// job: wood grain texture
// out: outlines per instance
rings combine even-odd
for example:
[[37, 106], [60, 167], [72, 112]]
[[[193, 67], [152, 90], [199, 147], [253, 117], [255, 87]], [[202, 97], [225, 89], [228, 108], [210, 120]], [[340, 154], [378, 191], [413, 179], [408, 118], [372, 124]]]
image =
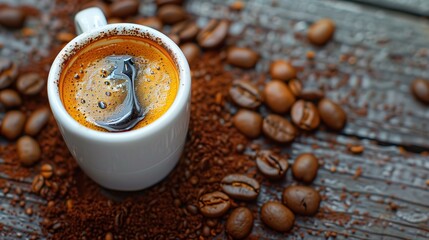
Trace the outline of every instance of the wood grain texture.
[[[224, 0], [189, 0], [185, 6], [198, 19], [198, 24], [202, 26], [211, 18], [227, 18], [232, 20], [229, 44], [241, 46], [255, 46], [262, 57], [257, 66], [255, 74], [267, 72], [270, 61], [279, 58], [289, 60], [300, 70], [298, 75], [306, 88], [322, 88], [328, 97], [340, 103], [348, 113], [348, 123], [345, 129], [339, 134], [322, 129], [315, 134], [301, 136], [290, 146], [283, 149], [292, 159], [300, 153], [310, 151], [315, 153], [324, 163], [314, 184], [324, 197], [319, 214], [315, 217], [297, 217], [296, 226], [291, 233], [284, 235], [269, 230], [256, 218], [252, 234], [257, 235], [262, 239], [324, 239], [326, 231], [337, 232], [337, 239], [380, 239], [429, 239], [429, 186], [425, 183], [429, 178], [429, 157], [422, 154], [402, 151], [403, 147], [415, 151], [429, 150], [429, 107], [420, 104], [410, 95], [409, 84], [415, 77], [429, 77], [428, 63], [429, 23], [424, 19], [349, 2], [310, 0], [290, 0], [278, 1], [250, 0], [245, 2], [245, 9], [239, 13], [230, 11]], [[0, 190], [0, 222], [4, 225], [3, 229], [15, 229], [13, 236], [0, 230], [1, 239], [25, 238], [30, 231], [41, 232], [37, 215], [29, 218], [19, 206], [11, 206], [9, 201], [17, 196], [13, 191], [5, 194]], [[307, 43], [305, 36], [306, 30], [312, 22], [323, 17], [330, 17], [337, 23], [337, 29], [334, 39], [324, 47], [318, 48]], [[259, 207], [268, 200], [281, 200], [282, 189], [293, 181], [289, 172], [286, 179], [279, 183], [263, 182], [261, 195], [251, 207], [257, 217]], [[20, 186], [31, 205], [36, 206], [46, 203], [30, 192], [31, 178], [13, 181], [14, 186]], [[143, 15], [153, 15], [155, 11], [152, 1], [144, 0]], [[350, 144], [364, 145], [365, 151], [359, 155], [352, 154], [347, 149]], [[310, 50], [316, 53], [315, 61], [309, 61], [305, 55]], [[2, 41], [14, 37], [8, 35], [0, 37]], [[0, 179], [8, 179], [7, 175], [0, 173]], [[259, 140], [266, 149], [270, 144]], [[5, 56], [10, 52], [2, 50], [0, 55]], [[224, 239], [227, 235], [221, 234], [217, 239]], [[20, 43], [16, 43], [16, 49], [20, 49]]]

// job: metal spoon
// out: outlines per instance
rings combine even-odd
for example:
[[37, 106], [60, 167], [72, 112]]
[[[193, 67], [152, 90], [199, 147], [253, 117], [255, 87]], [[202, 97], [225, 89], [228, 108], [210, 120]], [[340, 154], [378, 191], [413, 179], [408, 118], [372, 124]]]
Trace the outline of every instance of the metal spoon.
[[125, 81], [127, 91], [127, 95], [124, 100], [122, 109], [118, 112], [114, 114], [107, 119], [103, 121], [96, 121], [95, 124], [109, 131], [123, 131], [128, 130], [132, 128], [140, 121], [145, 117], [145, 113], [138, 100], [135, 93], [135, 79], [137, 74], [137, 70], [134, 65], [134, 61], [132, 57], [127, 55], [123, 55], [121, 56], [109, 56], [108, 61], [114, 62], [115, 66], [114, 69], [107, 79], [112, 80], [117, 80], [124, 79]]

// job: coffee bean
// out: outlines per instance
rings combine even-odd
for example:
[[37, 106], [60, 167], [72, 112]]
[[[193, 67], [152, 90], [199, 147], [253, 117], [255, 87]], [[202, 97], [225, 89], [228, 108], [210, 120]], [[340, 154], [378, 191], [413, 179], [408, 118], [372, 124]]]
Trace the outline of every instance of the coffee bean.
[[218, 223], [218, 220], [216, 219], [207, 219], [206, 222], [207, 226], [211, 227], [212, 228], [216, 227]]
[[181, 5], [183, 2], [183, 0], [156, 0], [157, 7], [158, 6], [160, 6], [168, 4], [172, 4]]
[[217, 20], [213, 19], [208, 22], [208, 23], [200, 32], [197, 37], [198, 44], [202, 47], [205, 48], [213, 48], [218, 46], [222, 44], [224, 41], [228, 33], [229, 29], [229, 23], [225, 20]]
[[348, 147], [348, 149], [351, 153], [356, 154], [360, 154], [364, 152], [365, 148], [364, 146], [360, 145], [352, 145]]
[[415, 98], [425, 104], [429, 104], [429, 80], [417, 79], [416, 79], [412, 82], [411, 87], [411, 91]]
[[32, 138], [28, 136], [24, 136], [20, 138], [19, 138], [17, 142], [17, 149], [18, 159], [22, 165], [26, 166], [30, 166], [34, 164], [40, 160], [41, 154], [41, 150], [39, 145], [37, 141]]
[[68, 32], [60, 32], [56, 35], [56, 39], [60, 42], [63, 43], [67, 43], [74, 39], [76, 36], [75, 34]]
[[320, 119], [318, 111], [316, 107], [313, 103], [304, 101], [305, 100], [297, 100], [292, 107], [291, 113], [291, 117], [294, 124], [300, 128], [300, 129], [310, 131], [315, 129], [319, 126], [320, 122]]
[[229, 198], [226, 194], [217, 191], [217, 192], [208, 193], [201, 196], [199, 200], [199, 209], [202, 214], [207, 217], [218, 217], [222, 216], [227, 212], [230, 207], [230, 202]]
[[24, 114], [21, 112], [16, 110], [12, 110], [12, 111], [7, 112], [4, 117], [1, 126], [1, 132], [3, 136], [10, 140], [16, 139], [21, 134], [24, 127], [25, 122], [26, 118]]
[[285, 188], [282, 195], [283, 203], [292, 210], [295, 214], [308, 216], [316, 214], [319, 208], [320, 203], [321, 199], [320, 195], [317, 191], [310, 187], [304, 186], [290, 186]]
[[43, 176], [39, 175], [35, 176], [32, 182], [32, 191], [35, 193], [39, 193], [44, 184], [44, 180]]
[[323, 91], [316, 89], [305, 89], [300, 93], [299, 98], [306, 101], [318, 101], [324, 98], [325, 95]]
[[10, 7], [7, 7], [0, 9], [0, 25], [1, 25], [8, 28], [22, 28], [24, 25], [26, 18], [26, 16], [23, 11], [17, 8]]
[[160, 20], [165, 24], [173, 24], [184, 20], [187, 18], [187, 14], [185, 10], [180, 6], [169, 4], [168, 5], [164, 5], [159, 8], [158, 11], [157, 15]]
[[227, 62], [232, 65], [237, 67], [246, 68], [253, 68], [256, 64], [259, 58], [259, 54], [254, 51], [248, 48], [234, 47], [230, 47], [227, 51]]
[[262, 122], [263, 120], [260, 114], [256, 112], [248, 110], [242, 109], [237, 112], [233, 119], [233, 123], [236, 128], [242, 133], [248, 137], [251, 138], [256, 138], [260, 135], [262, 126]]
[[114, 240], [114, 237], [112, 233], [111, 232], [107, 232], [109, 233], [106, 233], [105, 238], [105, 240]]
[[178, 35], [174, 34], [169, 34], [168, 37], [177, 45], [181, 44], [180, 43], [180, 39]]
[[274, 79], [278, 80], [287, 81], [296, 78], [296, 71], [294, 67], [288, 62], [284, 60], [276, 60], [271, 63], [270, 67], [269, 72], [273, 80]]
[[11, 108], [20, 106], [22, 104], [22, 100], [20, 96], [15, 90], [9, 89], [5, 89], [0, 92], [0, 103], [1, 103], [7, 108]]
[[270, 109], [277, 113], [285, 113], [289, 111], [295, 101], [295, 97], [286, 84], [280, 81], [276, 80], [273, 80], [266, 84], [264, 91], [264, 94], [266, 103]]
[[267, 202], [262, 206], [260, 214], [261, 219], [264, 224], [273, 229], [280, 232], [285, 232], [291, 230], [294, 224], [295, 218], [294, 214], [287, 207], [282, 204], [278, 202]]
[[200, 47], [197, 44], [193, 43], [186, 43], [182, 45], [180, 47], [186, 58], [190, 64], [194, 63], [200, 57], [201, 51]]
[[265, 176], [271, 179], [280, 179], [284, 177], [288, 169], [288, 163], [287, 159], [278, 155], [273, 152], [268, 150], [258, 152], [256, 158], [256, 164], [259, 171]]
[[105, 18], [109, 18], [111, 15], [109, 7], [103, 2], [99, 0], [94, 0], [82, 5], [81, 10], [88, 9], [86, 8], [96, 7], [102, 10], [103, 14], [107, 17]]
[[301, 81], [300, 81], [296, 79], [293, 79], [288, 82], [288, 86], [291, 92], [292, 92], [295, 97], [299, 97], [302, 91], [302, 85]]
[[236, 239], [242, 239], [247, 237], [250, 233], [252, 229], [254, 220], [252, 212], [247, 208], [245, 207], [240, 207], [233, 210], [227, 220], [225, 225], [227, 234], [233, 238]]
[[52, 177], [53, 173], [53, 169], [52, 165], [48, 164], [43, 164], [40, 170], [41, 174], [45, 179], [50, 179], [48, 178]]
[[55, 171], [55, 175], [59, 176], [60, 177], [66, 176], [68, 173], [66, 169], [62, 168], [57, 168]]
[[316, 178], [319, 166], [318, 160], [313, 154], [309, 153], [303, 153], [296, 158], [292, 166], [292, 171], [293, 175], [296, 180], [301, 181], [305, 183], [311, 183]]
[[294, 140], [297, 134], [297, 132], [294, 126], [286, 119], [280, 116], [272, 114], [269, 114], [263, 121], [262, 130], [265, 135], [275, 141], [281, 143], [288, 143]]
[[27, 135], [34, 136], [38, 134], [41, 131], [48, 121], [50, 116], [50, 109], [47, 107], [43, 107], [34, 111], [29, 117], [25, 125], [25, 129], [24, 130]]
[[33, 209], [29, 207], [30, 208], [27, 208], [25, 209], [25, 213], [29, 216], [31, 216], [33, 213]]
[[328, 127], [334, 130], [339, 131], [344, 128], [345, 125], [347, 120], [347, 116], [345, 112], [342, 108], [342, 107], [332, 101], [328, 99], [324, 98], [318, 104], [318, 108], [320, 116], [324, 124]]
[[39, 93], [45, 86], [45, 79], [44, 79], [37, 74], [33, 73], [28, 73], [30, 74], [26, 74], [19, 77], [16, 84], [17, 90], [21, 93], [25, 95], [34, 95]]
[[172, 33], [176, 34], [182, 42], [194, 40], [197, 35], [199, 31], [199, 28], [195, 21], [191, 20], [186, 20], [176, 24], [172, 27], [171, 32]]
[[111, 18], [107, 19], [108, 24], [114, 24], [121, 23], [124, 21], [122, 19], [118, 18]]
[[211, 231], [210, 227], [205, 225], [203, 228], [202, 232], [203, 236], [207, 237], [211, 236], [210, 230]]
[[186, 208], [189, 212], [190, 213], [193, 215], [196, 215], [198, 212], [198, 208], [196, 206], [192, 205], [188, 205]]
[[146, 18], [141, 18], [136, 20], [135, 23], [149, 27], [157, 30], [161, 30], [163, 26], [161, 21], [156, 17], [150, 17]]
[[68, 210], [72, 210], [73, 208], [73, 206], [74, 204], [72, 199], [67, 199], [66, 203], [67, 209]]
[[242, 11], [245, 7], [245, 3], [243, 1], [239, 0], [238, 0], [236, 1], [235, 1], [230, 4], [229, 3], [229, 8], [233, 11]]
[[240, 174], [231, 174], [224, 177], [221, 181], [221, 186], [224, 192], [230, 196], [236, 199], [243, 200], [253, 200], [257, 198], [260, 190], [260, 184], [254, 179], [244, 175]]
[[229, 93], [232, 99], [238, 106], [251, 109], [254, 109], [260, 106], [263, 100], [261, 92], [259, 91], [257, 87], [252, 84], [245, 81], [234, 81], [229, 91]]
[[8, 59], [4, 58], [0, 58], [0, 89], [6, 88], [10, 85], [15, 81], [18, 74], [18, 69], [15, 63], [12, 61]]
[[113, 17], [124, 18], [132, 16], [138, 13], [139, 7], [140, 4], [138, 0], [122, 0], [120, 1], [114, 1], [110, 6], [110, 17]]
[[335, 23], [330, 19], [321, 19], [316, 22], [312, 24], [309, 28], [307, 33], [307, 37], [310, 42], [311, 43], [315, 45], [324, 45], [333, 37], [335, 30]]

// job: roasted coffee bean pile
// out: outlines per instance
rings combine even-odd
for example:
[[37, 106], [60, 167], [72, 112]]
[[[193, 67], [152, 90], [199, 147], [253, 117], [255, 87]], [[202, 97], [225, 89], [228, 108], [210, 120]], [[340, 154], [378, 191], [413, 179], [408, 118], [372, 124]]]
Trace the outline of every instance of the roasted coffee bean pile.
[[[0, 184], [5, 194], [13, 189], [21, 197], [11, 200], [12, 205], [18, 205], [24, 208], [27, 215], [37, 215], [42, 217], [41, 225], [47, 237], [54, 239], [207, 239], [215, 237], [240, 239], [261, 237], [251, 232], [255, 219], [259, 219], [268, 227], [279, 232], [287, 232], [294, 228], [294, 221], [301, 216], [315, 216], [324, 197], [310, 185], [317, 176], [320, 163], [318, 158], [310, 152], [302, 153], [293, 161], [278, 149], [293, 143], [294, 139], [303, 132], [307, 134], [318, 129], [321, 123], [333, 131], [341, 131], [346, 124], [347, 115], [340, 105], [324, 97], [323, 91], [305, 88], [297, 76], [297, 70], [287, 61], [279, 59], [272, 62], [267, 73], [261, 73], [263, 81], [236, 76], [237, 71], [243, 75], [257, 64], [260, 56], [256, 49], [226, 45], [230, 22], [223, 20], [212, 20], [202, 27], [183, 9], [181, 0], [157, 0], [157, 16], [143, 17], [139, 15], [140, 2], [136, 0], [110, 1], [82, 1], [62, 1], [54, 15], [56, 24], [65, 28], [56, 28], [55, 42], [47, 62], [58, 54], [58, 46], [69, 41], [74, 37], [72, 16], [80, 9], [95, 6], [101, 8], [111, 23], [127, 21], [146, 25], [163, 31], [180, 46], [191, 65], [193, 82], [192, 93], [191, 120], [188, 137], [183, 155], [179, 163], [170, 175], [158, 185], [144, 191], [131, 193], [115, 192], [103, 189], [89, 179], [77, 166], [67, 149], [47, 105], [45, 86], [47, 69], [32, 73], [29, 67], [21, 66], [5, 58], [0, 58], [0, 102], [5, 111], [0, 130], [1, 135], [9, 140], [9, 144], [1, 147], [2, 158], [9, 164], [0, 166], [0, 171], [17, 180], [34, 175], [31, 191], [47, 200], [46, 205], [35, 211], [26, 203], [20, 188], [0, 179]], [[322, 19], [310, 27], [307, 35], [308, 41], [315, 45], [322, 46], [332, 39], [336, 27], [332, 20]], [[290, 184], [280, 193], [281, 199], [271, 199], [258, 207], [255, 203], [268, 180], [269, 184], [278, 184], [285, 179], [289, 169], [297, 183]], [[28, 18], [24, 10], [14, 7], [0, 8], [0, 25], [9, 28], [22, 28]], [[412, 83], [411, 91], [420, 102], [428, 103], [429, 81], [419, 79]], [[231, 11], [240, 11], [246, 4], [238, 1], [230, 6]], [[364, 152], [363, 146], [351, 146], [350, 151], [357, 154]], [[274, 148], [262, 149], [259, 143], [262, 139]], [[314, 52], [307, 52], [307, 59], [314, 59]], [[32, 239], [39, 237], [34, 233]], [[262, 111], [265, 106], [269, 111]]]

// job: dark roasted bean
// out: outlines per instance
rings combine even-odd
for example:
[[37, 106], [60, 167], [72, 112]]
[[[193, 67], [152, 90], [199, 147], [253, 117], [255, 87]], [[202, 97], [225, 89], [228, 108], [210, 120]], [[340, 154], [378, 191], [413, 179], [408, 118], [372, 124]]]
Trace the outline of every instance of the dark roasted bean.
[[277, 113], [285, 113], [289, 111], [295, 101], [295, 97], [287, 85], [283, 82], [277, 80], [273, 80], [266, 84], [264, 91], [264, 95], [266, 103], [270, 109]]
[[110, 17], [114, 17], [123, 18], [130, 17], [138, 13], [139, 7], [140, 4], [138, 0], [122, 0], [120, 1], [114, 1], [110, 6]]
[[266, 224], [269, 227], [277, 231], [281, 232], [285, 232], [291, 230], [294, 224], [295, 218], [294, 214], [287, 207], [282, 204], [278, 202], [267, 202], [262, 206], [261, 210], [260, 215], [262, 222]]
[[31, 216], [33, 213], [33, 209], [29, 207], [30, 208], [27, 208], [25, 209], [25, 213], [29, 216]]
[[20, 96], [15, 90], [9, 89], [5, 89], [0, 92], [0, 103], [1, 103], [7, 108], [11, 108], [20, 106], [22, 104], [22, 100]]
[[187, 14], [183, 8], [181, 6], [169, 4], [170, 5], [164, 5], [159, 8], [158, 11], [157, 15], [160, 20], [165, 24], [173, 24], [184, 20], [187, 18]]
[[114, 237], [112, 233], [111, 232], [107, 232], [109, 233], [106, 233], [105, 238], [105, 240], [114, 240]]
[[287, 159], [280, 156], [268, 150], [258, 152], [256, 158], [256, 164], [260, 172], [270, 179], [280, 179], [284, 177], [288, 169], [288, 164]]
[[174, 34], [169, 34], [168, 37], [177, 45], [181, 44], [180, 43], [180, 39], [178, 35]]
[[45, 79], [44, 79], [37, 74], [33, 73], [28, 73], [30, 74], [26, 74], [19, 77], [16, 84], [17, 90], [21, 93], [25, 95], [33, 95], [37, 94], [44, 88], [45, 84]]
[[291, 116], [293, 123], [301, 129], [309, 131], [312, 130], [316, 129], [319, 125], [320, 123], [320, 119], [318, 111], [316, 107], [313, 103], [304, 101], [305, 100], [299, 100], [292, 105]]
[[282, 199], [283, 197], [283, 203], [292, 210], [295, 214], [302, 215], [315, 215], [318, 211], [321, 199], [320, 195], [317, 191], [310, 187], [304, 186], [288, 186], [283, 192]]
[[269, 71], [272, 78], [273, 79], [277, 80], [286, 81], [293, 79], [296, 77], [296, 71], [294, 67], [288, 62], [283, 60], [276, 60], [271, 63]]
[[225, 194], [221, 192], [211, 192], [213, 193], [208, 193], [201, 196], [199, 200], [199, 209], [202, 214], [207, 217], [218, 217], [222, 216], [227, 212], [230, 207], [230, 202], [229, 197]]
[[181, 42], [189, 41], [195, 39], [199, 31], [199, 28], [195, 21], [191, 20], [187, 20], [178, 23], [173, 26], [171, 30], [171, 33], [177, 34]]
[[41, 173], [40, 174], [46, 179], [48, 179], [52, 177], [53, 173], [53, 169], [52, 165], [48, 164], [43, 164], [40, 170]]
[[43, 176], [39, 175], [38, 175], [34, 177], [32, 184], [32, 191], [35, 193], [39, 193], [44, 184], [44, 180]]
[[288, 82], [288, 86], [290, 90], [294, 95], [295, 97], [299, 97], [302, 91], [302, 85], [301, 81], [300, 81], [296, 79], [293, 79]]
[[28, 136], [24, 136], [20, 138], [19, 138], [17, 142], [17, 149], [18, 159], [22, 165], [26, 166], [30, 166], [34, 164], [40, 160], [41, 154], [41, 150], [38, 142], [32, 138]]
[[15, 81], [18, 74], [18, 69], [15, 63], [12, 61], [8, 59], [4, 58], [0, 58], [0, 89], [6, 88], [10, 85]]
[[429, 81], [427, 80], [420, 79], [416, 79], [412, 82], [411, 87], [411, 91], [416, 99], [420, 101], [425, 104], [429, 104]]
[[168, 4], [172, 4], [181, 5], [183, 2], [183, 0], [156, 0], [157, 7], [158, 6], [160, 6]]
[[12, 110], [12, 111], [7, 112], [3, 119], [1, 126], [1, 134], [10, 140], [16, 139], [21, 134], [24, 127], [25, 122], [26, 118], [24, 114], [21, 112], [16, 110]]
[[229, 93], [232, 99], [237, 105], [245, 108], [254, 109], [261, 105], [261, 104], [263, 100], [262, 95], [258, 88], [250, 83], [243, 81], [234, 81], [229, 91]]
[[307, 35], [308, 40], [313, 44], [318, 45], [324, 45], [333, 37], [335, 30], [335, 23], [330, 19], [321, 19], [311, 25], [308, 30]]
[[198, 44], [202, 47], [205, 48], [213, 48], [218, 46], [222, 44], [224, 41], [228, 33], [229, 29], [229, 23], [225, 20], [218, 20], [212, 19], [200, 32], [197, 37]]
[[263, 121], [262, 130], [265, 135], [273, 140], [274, 140], [280, 143], [288, 143], [294, 140], [297, 134], [297, 132], [294, 126], [286, 119], [280, 116], [272, 114], [269, 114]]
[[252, 229], [253, 225], [253, 220], [254, 220], [252, 212], [247, 208], [243, 207], [240, 207], [233, 210], [227, 220], [225, 225], [226, 229], [226, 231], [232, 238], [237, 239], [242, 239], [248, 236], [250, 233]]
[[339, 105], [328, 99], [324, 98], [318, 104], [318, 110], [321, 118], [324, 124], [328, 127], [334, 130], [339, 131], [343, 129], [345, 125], [347, 120], [347, 116], [344, 110]]
[[141, 18], [136, 20], [135, 23], [140, 24], [145, 26], [150, 27], [157, 30], [161, 30], [163, 25], [162, 26], [162, 22], [156, 17], [149, 17], [147, 18]]
[[325, 95], [323, 91], [316, 89], [303, 89], [299, 96], [300, 99], [308, 101], [318, 101], [322, 99]]
[[296, 180], [301, 181], [305, 183], [311, 183], [316, 178], [319, 166], [318, 160], [313, 154], [309, 153], [303, 153], [298, 156], [295, 160], [292, 166], [292, 171], [293, 175]]
[[[86, 9], [92, 7], [96, 7], [102, 10], [103, 14], [108, 18], [111, 16], [109, 7], [103, 2], [98, 0], [94, 0], [82, 5], [81, 10]], [[67, 40], [66, 42], [68, 42]]]
[[200, 57], [201, 51], [200, 47], [197, 44], [193, 43], [186, 43], [180, 46], [180, 47], [185, 56], [187, 60], [190, 64], [194, 63]]
[[41, 131], [48, 121], [50, 116], [50, 109], [47, 107], [43, 107], [34, 111], [29, 117], [25, 125], [25, 127], [24, 131], [27, 135], [34, 136], [38, 134]]
[[196, 215], [198, 212], [198, 208], [196, 206], [192, 205], [188, 205], [186, 208], [192, 215]]
[[260, 190], [260, 184], [254, 179], [244, 175], [240, 174], [231, 174], [224, 177], [221, 181], [221, 186], [224, 192], [233, 198], [241, 200], [253, 200], [257, 198]]
[[259, 54], [254, 51], [248, 48], [234, 47], [230, 47], [227, 51], [227, 62], [232, 65], [235, 66], [243, 68], [253, 68], [256, 64], [259, 58]]
[[248, 137], [251, 138], [255, 138], [259, 136], [261, 132], [262, 126], [262, 122], [263, 120], [260, 114], [256, 112], [244, 109], [240, 109], [236, 114], [233, 119], [233, 123], [236, 128], [242, 133]]
[[25, 25], [26, 16], [23, 11], [17, 8], [7, 7], [0, 9], [0, 25], [1, 25], [8, 28], [21, 28]]

